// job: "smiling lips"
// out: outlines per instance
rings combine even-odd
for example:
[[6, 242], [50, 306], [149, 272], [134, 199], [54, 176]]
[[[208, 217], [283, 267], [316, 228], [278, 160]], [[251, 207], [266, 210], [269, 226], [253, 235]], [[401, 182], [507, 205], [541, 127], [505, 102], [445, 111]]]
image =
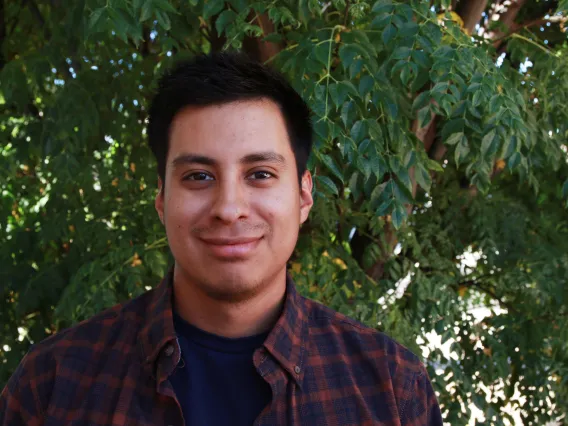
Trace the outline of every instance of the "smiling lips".
[[234, 258], [243, 258], [249, 255], [258, 245], [262, 238], [263, 237], [240, 237], [236, 238], [200, 238], [207, 246], [208, 250], [210, 250], [214, 256], [227, 259]]

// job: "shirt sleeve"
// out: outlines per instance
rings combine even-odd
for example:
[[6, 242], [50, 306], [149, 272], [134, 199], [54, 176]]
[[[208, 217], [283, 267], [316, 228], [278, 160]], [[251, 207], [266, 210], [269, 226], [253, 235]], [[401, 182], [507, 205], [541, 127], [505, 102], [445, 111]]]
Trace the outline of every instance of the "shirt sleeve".
[[407, 398], [403, 407], [401, 407], [401, 424], [404, 426], [443, 426], [443, 422], [440, 408], [431, 383], [426, 370], [423, 366], [420, 371], [415, 375], [414, 380]]
[[42, 424], [43, 420], [43, 410], [40, 401], [35, 381], [30, 374], [30, 364], [37, 360], [34, 356], [30, 357], [31, 348], [30, 351], [22, 360], [6, 384], [0, 395], [0, 426], [38, 426]]

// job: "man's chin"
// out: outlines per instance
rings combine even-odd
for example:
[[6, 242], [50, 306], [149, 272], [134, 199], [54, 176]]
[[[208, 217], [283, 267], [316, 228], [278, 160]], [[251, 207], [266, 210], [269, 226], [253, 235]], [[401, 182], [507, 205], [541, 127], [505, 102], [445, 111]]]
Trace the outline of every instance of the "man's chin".
[[203, 280], [201, 283], [202, 290], [212, 299], [225, 302], [239, 303], [254, 298], [262, 289], [262, 281], [251, 279], [250, 275], [238, 274], [218, 274], [214, 280]]
[[[256, 276], [251, 274], [251, 265], [247, 265], [246, 262], [233, 262], [221, 264], [214, 262], [213, 264], [207, 265], [207, 269], [201, 278], [195, 277], [197, 282], [202, 291], [211, 298], [219, 301], [236, 303], [251, 299], [259, 293], [262, 289], [263, 280]], [[212, 273], [216, 274], [213, 276], [209, 275]]]

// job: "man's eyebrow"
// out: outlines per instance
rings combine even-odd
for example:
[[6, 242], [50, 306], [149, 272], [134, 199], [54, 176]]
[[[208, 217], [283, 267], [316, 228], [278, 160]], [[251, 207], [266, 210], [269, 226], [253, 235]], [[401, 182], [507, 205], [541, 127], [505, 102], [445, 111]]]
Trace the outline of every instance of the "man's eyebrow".
[[172, 162], [173, 167], [175, 168], [181, 165], [186, 164], [199, 164], [213, 166], [217, 165], [217, 161], [212, 158], [203, 155], [191, 154], [183, 154], [176, 157]]
[[241, 158], [240, 162], [243, 164], [247, 164], [261, 162], [267, 162], [276, 163], [284, 166], [286, 165], [286, 161], [284, 156], [280, 154], [273, 152], [269, 151], [267, 152], [263, 152], [253, 153], [245, 156]]

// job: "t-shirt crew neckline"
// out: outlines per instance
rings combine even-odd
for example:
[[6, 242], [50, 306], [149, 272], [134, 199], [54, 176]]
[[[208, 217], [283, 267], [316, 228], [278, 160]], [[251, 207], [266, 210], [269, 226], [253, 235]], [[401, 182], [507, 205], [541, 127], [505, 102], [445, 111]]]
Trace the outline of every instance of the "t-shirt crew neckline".
[[174, 320], [174, 326], [178, 337], [183, 337], [190, 340], [194, 343], [208, 349], [223, 353], [245, 353], [253, 351], [262, 345], [270, 332], [270, 330], [256, 335], [237, 338], [230, 338], [207, 332], [191, 324], [182, 318], [176, 311], [173, 312]]

